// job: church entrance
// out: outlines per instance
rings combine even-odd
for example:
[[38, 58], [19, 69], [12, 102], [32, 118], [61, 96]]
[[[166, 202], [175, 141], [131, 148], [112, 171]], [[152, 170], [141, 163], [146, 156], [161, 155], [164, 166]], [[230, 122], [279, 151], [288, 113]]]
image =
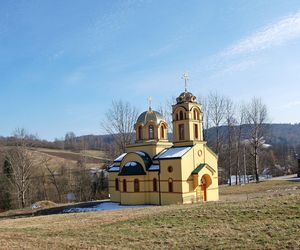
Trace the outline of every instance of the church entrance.
[[211, 179], [209, 175], [206, 174], [202, 176], [201, 180], [201, 184], [196, 188], [196, 192], [197, 202], [203, 201], [207, 201], [207, 189], [211, 184]]

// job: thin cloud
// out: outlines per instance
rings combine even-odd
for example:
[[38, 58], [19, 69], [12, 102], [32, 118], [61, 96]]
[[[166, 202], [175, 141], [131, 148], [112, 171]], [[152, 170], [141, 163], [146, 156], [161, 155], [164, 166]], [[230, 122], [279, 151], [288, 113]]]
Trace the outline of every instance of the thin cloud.
[[276, 46], [283, 44], [289, 41], [300, 37], [300, 10], [296, 13], [285, 17], [280, 20], [279, 21], [267, 26], [262, 29], [243, 39], [227, 49], [222, 53], [222, 56], [233, 56], [255, 52], [270, 48]]
[[300, 101], [293, 101], [288, 103], [283, 107], [287, 108], [290, 108], [298, 106], [300, 106]]
[[213, 77], [219, 77], [226, 74], [235, 74], [233, 73], [244, 71], [249, 69], [256, 65], [258, 62], [259, 61], [252, 59], [248, 59], [250, 60], [245, 60], [230, 64], [224, 66], [224, 68], [219, 71], [219, 72], [212, 76]]

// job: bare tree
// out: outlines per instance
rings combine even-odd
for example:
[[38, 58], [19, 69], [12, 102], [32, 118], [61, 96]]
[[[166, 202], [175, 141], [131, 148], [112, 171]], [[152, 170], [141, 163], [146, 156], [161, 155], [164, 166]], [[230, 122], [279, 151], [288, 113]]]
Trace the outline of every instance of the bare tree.
[[[240, 105], [238, 108], [238, 119], [237, 117], [238, 126], [236, 130], [236, 149], [237, 151], [236, 158], [237, 156], [236, 163], [235, 173], [236, 177], [236, 186], [238, 183], [238, 179], [241, 184], [241, 178], [240, 180], [241, 174], [241, 147], [243, 132], [243, 126], [245, 122], [245, 107], [244, 105]], [[244, 176], [244, 182], [245, 184], [245, 180], [246, 176]]]
[[29, 138], [31, 140], [32, 138], [28, 136], [28, 135], [24, 129], [17, 129], [14, 134], [15, 144], [7, 153], [7, 158], [11, 167], [12, 173], [9, 179], [17, 191], [19, 201], [24, 209], [26, 202], [26, 196], [29, 190], [31, 182], [32, 171], [35, 165], [34, 159], [33, 157], [33, 153], [30, 149], [30, 147], [28, 142]]
[[172, 124], [172, 106], [177, 98], [173, 97], [169, 99], [168, 99], [164, 105], [160, 105], [157, 110], [161, 113], [166, 120], [166, 121], [168, 125], [168, 132], [172, 133], [173, 129]]
[[233, 151], [234, 135], [235, 125], [236, 121], [234, 117], [235, 108], [233, 102], [228, 98], [226, 99], [225, 100], [225, 114], [227, 129], [227, 143], [228, 153], [227, 155], [228, 159], [228, 163], [226, 167], [228, 172], [229, 184], [230, 186], [231, 184], [232, 167], [233, 159]]
[[64, 147], [65, 149], [76, 150], [76, 136], [74, 132], [67, 132], [65, 136], [64, 145]]
[[126, 145], [131, 143], [133, 138], [134, 129], [134, 125], [137, 119], [137, 109], [129, 104], [128, 102], [124, 102], [120, 100], [121, 101], [113, 101], [111, 107], [105, 115], [105, 120], [101, 124], [102, 128], [109, 134], [112, 136], [117, 146], [117, 153], [121, 153], [125, 152]]
[[199, 103], [200, 103], [202, 107], [203, 119], [203, 130], [204, 140], [207, 140], [208, 134], [208, 130], [210, 126], [210, 117], [209, 102], [207, 98], [203, 97], [199, 97]]
[[51, 184], [53, 184], [56, 190], [58, 197], [59, 202], [62, 202], [62, 194], [60, 185], [58, 179], [58, 175], [56, 171], [49, 166], [48, 161], [51, 159], [47, 158], [49, 159], [45, 161], [43, 165], [47, 171], [49, 173], [48, 178]]
[[211, 125], [215, 127], [215, 133], [216, 131], [215, 140], [215, 149], [217, 154], [221, 153], [220, 152], [221, 144], [220, 127], [222, 124], [224, 120], [225, 112], [225, 98], [217, 93], [211, 93], [209, 96], [209, 102], [208, 102], [210, 121], [211, 121]]
[[266, 105], [262, 103], [261, 99], [260, 98], [256, 98], [254, 97], [249, 105], [248, 105], [246, 113], [247, 121], [250, 126], [250, 139], [249, 141], [252, 147], [254, 159], [254, 170], [256, 182], [259, 182], [259, 160], [258, 155], [261, 148], [263, 147], [264, 141], [263, 137], [266, 131], [266, 123], [268, 118], [268, 114]]

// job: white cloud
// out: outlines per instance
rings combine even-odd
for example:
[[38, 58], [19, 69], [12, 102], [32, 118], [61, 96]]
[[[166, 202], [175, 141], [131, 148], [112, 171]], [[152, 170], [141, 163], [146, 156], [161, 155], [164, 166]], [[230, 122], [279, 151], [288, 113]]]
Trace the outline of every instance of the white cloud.
[[250, 68], [254, 66], [258, 63], [258, 61], [253, 59], [247, 59], [245, 60], [239, 61], [231, 64], [225, 65], [224, 66], [217, 74], [213, 75], [213, 77], [219, 77], [225, 74], [232, 74], [238, 72], [244, 71], [249, 69]]
[[280, 45], [289, 41], [296, 38], [300, 37], [300, 11], [292, 15], [287, 16], [272, 24], [267, 26], [260, 30], [234, 44], [223, 52], [221, 56], [234, 56], [259, 51], [276, 46]]
[[300, 101], [292, 101], [288, 103], [283, 107], [288, 108], [292, 108], [298, 106], [300, 106]]

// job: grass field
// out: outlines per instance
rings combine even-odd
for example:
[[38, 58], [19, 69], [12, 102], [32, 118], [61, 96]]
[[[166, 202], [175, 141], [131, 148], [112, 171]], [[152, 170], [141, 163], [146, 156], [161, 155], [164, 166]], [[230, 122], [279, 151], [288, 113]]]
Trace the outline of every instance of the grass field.
[[[67, 214], [15, 219], [0, 220], [0, 249], [89, 249], [108, 248], [112, 249], [127, 248], [141, 249], [150, 248], [188, 249], [192, 248], [209, 249], [300, 249], [300, 240], [299, 236], [300, 228], [300, 183], [283, 181], [270, 181], [258, 184], [252, 184], [240, 187], [220, 187], [221, 201], [189, 205], [176, 205], [114, 211], [107, 211], [78, 214]], [[241, 192], [249, 194], [240, 197]]]

